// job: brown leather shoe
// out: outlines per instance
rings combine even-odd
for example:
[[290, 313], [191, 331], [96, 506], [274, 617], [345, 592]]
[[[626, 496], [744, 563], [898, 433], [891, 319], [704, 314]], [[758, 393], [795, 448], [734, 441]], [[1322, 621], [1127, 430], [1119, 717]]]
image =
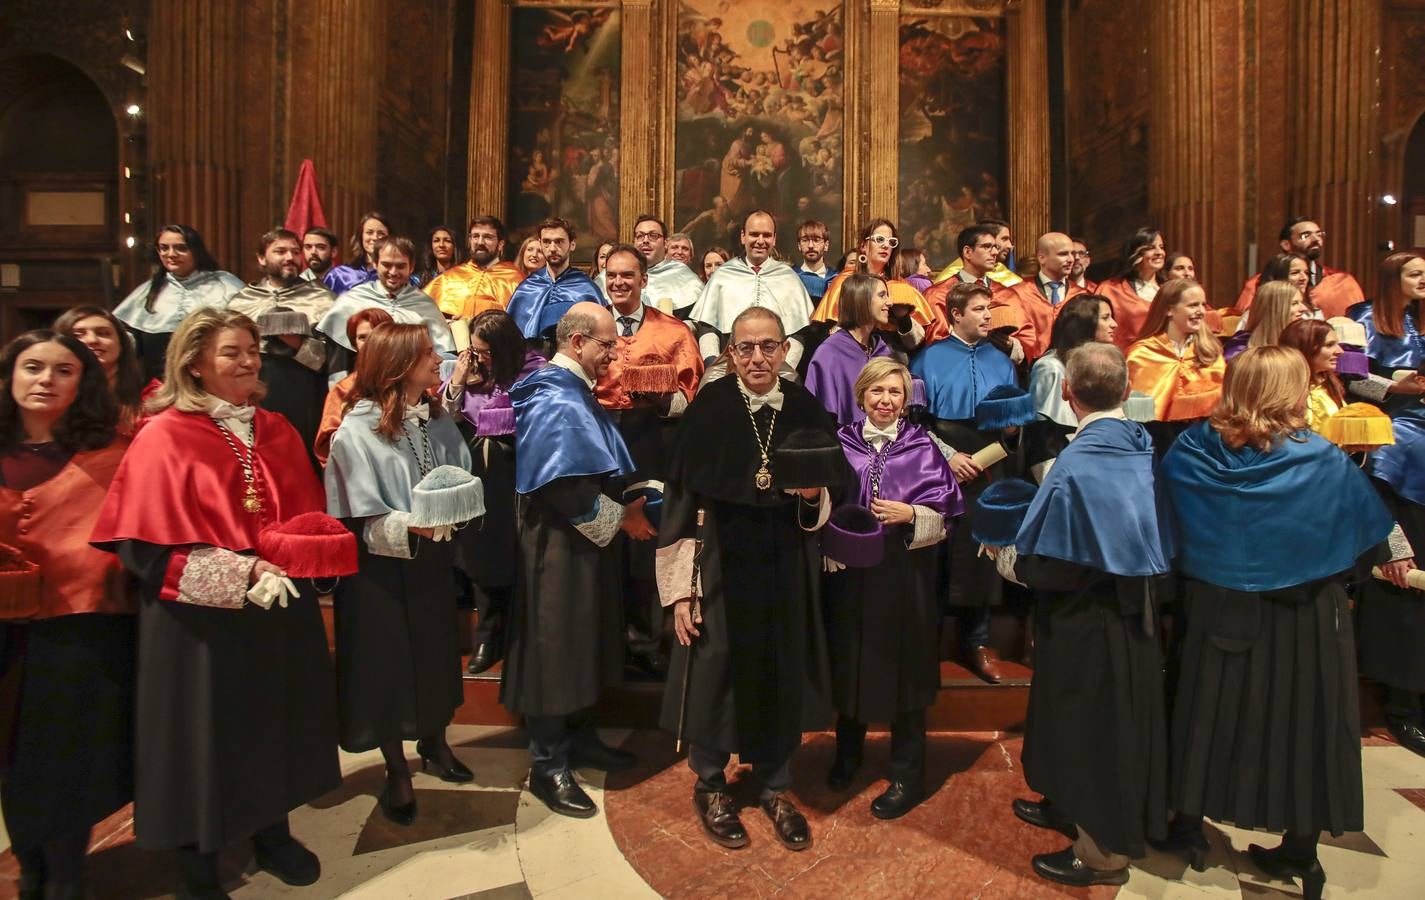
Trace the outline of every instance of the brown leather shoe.
[[998, 667], [999, 658], [993, 649], [986, 646], [978, 646], [972, 655], [970, 668], [978, 676], [989, 683], [998, 684], [1002, 682], [1002, 675]]
[[724, 847], [736, 849], [746, 846], [749, 842], [748, 836], [739, 818], [736, 807], [731, 797], [727, 793], [695, 791], [693, 797], [693, 804], [701, 822], [704, 831], [711, 840]]
[[759, 805], [772, 822], [778, 839], [789, 849], [796, 851], [803, 850], [811, 846], [812, 840], [807, 820], [781, 792], [761, 801]]

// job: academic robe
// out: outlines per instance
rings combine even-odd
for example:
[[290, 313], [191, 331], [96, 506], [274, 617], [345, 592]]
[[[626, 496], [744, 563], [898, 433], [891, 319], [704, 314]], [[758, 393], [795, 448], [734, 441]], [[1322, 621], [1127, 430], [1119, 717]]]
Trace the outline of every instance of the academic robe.
[[[932, 706], [940, 686], [939, 649], [940, 604], [936, 589], [938, 548], [954, 518], [964, 513], [961, 491], [942, 454], [923, 427], [901, 420], [895, 439], [877, 449], [865, 440], [862, 421], [844, 425], [837, 434], [855, 477], [855, 503], [867, 508], [875, 498], [910, 503], [915, 513], [911, 524], [885, 527], [883, 562], [872, 568], [851, 568], [826, 576], [826, 614], [833, 704], [839, 713], [860, 722], [891, 722], [900, 714]], [[879, 493], [872, 493], [872, 468], [879, 468]]]
[[358, 537], [358, 574], [342, 578], [335, 592], [337, 695], [342, 748], [356, 753], [401, 740], [415, 740], [443, 732], [464, 699], [453, 577], [454, 546], [408, 533], [412, 489], [428, 470], [446, 464], [469, 470], [470, 454], [449, 413], [427, 420], [424, 439], [419, 426], [408, 417], [403, 423], [403, 436], [395, 442], [376, 432], [382, 410], [370, 400], [359, 400], [348, 412], [334, 436], [325, 476], [328, 514], [343, 520]]
[[[334, 294], [339, 296], [358, 286], [371, 283], [379, 283], [379, 276], [375, 267], [357, 267], [347, 264], [338, 264], [329, 269], [322, 279], [323, 285]], [[413, 273], [410, 277], [410, 286], [419, 287], [419, 277]]]
[[487, 268], [481, 268], [473, 261], [468, 261], [449, 270], [430, 281], [423, 289], [433, 299], [442, 313], [452, 318], [472, 318], [490, 309], [504, 310], [523, 277], [518, 268], [511, 263], [497, 260]]
[[[683, 739], [712, 751], [738, 754], [743, 762], [780, 763], [799, 746], [802, 732], [826, 727], [829, 721], [827, 658], [820, 591], [820, 555], [814, 530], [825, 523], [816, 506], [779, 490], [757, 490], [754, 479], [761, 461], [736, 376], [707, 383], [686, 413], [671, 456], [658, 543], [658, 583], [664, 606], [688, 596], [693, 577], [695, 542], [701, 540], [701, 552], [696, 555], [702, 619], [701, 634], [689, 647], [674, 644], [660, 720], [661, 727], [676, 734], [683, 711]], [[755, 415], [760, 435], [769, 434], [773, 453], [794, 430], [818, 429], [831, 436], [831, 420], [808, 391], [782, 378], [783, 407], [772, 427], [773, 408], [763, 405]]]
[[519, 566], [507, 632], [500, 700], [511, 712], [532, 716], [570, 715], [595, 705], [604, 690], [622, 680], [624, 643], [619, 556], [614, 542], [623, 522], [622, 490], [634, 466], [618, 430], [581, 376], [552, 363], [516, 382], [510, 393], [516, 416], [515, 461], [516, 518], [519, 544]]
[[557, 324], [559, 317], [572, 305], [579, 302], [593, 302], [608, 307], [609, 302], [595, 283], [581, 270], [569, 265], [556, 279], [550, 277], [549, 268], [545, 266], [533, 272], [520, 283], [510, 298], [507, 311], [526, 338], [531, 340], [545, 338]]
[[1151, 302], [1140, 297], [1130, 281], [1122, 277], [1114, 277], [1099, 283], [1097, 293], [1111, 302], [1116, 323], [1114, 342], [1120, 349], [1127, 353], [1131, 345], [1139, 339]]
[[[937, 281], [923, 296], [934, 312], [948, 323], [951, 317], [947, 305], [949, 292], [958, 284], [965, 283], [962, 278], [958, 276], [958, 270], [957, 277], [947, 279], [943, 281]], [[1004, 301], [998, 297], [1006, 288], [990, 278], [988, 286], [991, 292], [991, 306], [1002, 305]]]
[[352, 372], [329, 388], [323, 404], [322, 415], [313, 444], [313, 454], [322, 467], [326, 467], [330, 452], [331, 442], [343, 418], [346, 400], [354, 388], [357, 373]]
[[230, 298], [244, 287], [242, 281], [230, 273], [218, 270], [195, 270], [184, 280], [166, 272], [163, 287], [150, 311], [146, 306], [150, 293], [151, 280], [142, 281], [114, 309], [114, 316], [128, 327], [133, 337], [146, 379], [162, 378], [164, 371], [166, 349], [171, 335], [186, 316], [196, 309], [208, 307], [226, 308]]
[[[924, 346], [943, 339], [950, 331], [942, 310], [933, 307], [920, 292], [903, 280], [893, 279], [885, 281], [893, 305], [901, 304], [911, 306], [910, 319], [922, 328], [923, 334], [915, 346]], [[824, 295], [812, 313], [812, 321], [836, 324], [838, 320], [840, 294], [842, 286], [851, 273], [843, 272], [831, 280]], [[889, 323], [880, 330], [893, 332], [897, 329], [893, 323]]]
[[1387, 377], [1396, 369], [1415, 368], [1425, 364], [1425, 336], [1421, 335], [1418, 308], [1413, 304], [1408, 304], [1403, 315], [1404, 335], [1397, 337], [1382, 334], [1374, 324], [1373, 302], [1361, 302], [1348, 309], [1347, 315], [1362, 325], [1366, 331], [1367, 341], [1365, 349], [1370, 361], [1372, 371]]
[[[1326, 266], [1320, 266], [1322, 274], [1317, 283], [1311, 286], [1309, 292], [1311, 303], [1327, 318], [1348, 315], [1348, 308], [1364, 300], [1364, 293], [1356, 279], [1349, 273]], [[1247, 279], [1237, 300], [1235, 308], [1238, 313], [1246, 313], [1251, 307], [1260, 284], [1260, 274]]]
[[870, 338], [870, 349], [865, 348], [847, 331], [839, 330], [820, 343], [812, 356], [804, 381], [806, 387], [836, 419], [839, 426], [866, 418], [854, 391], [854, 385], [862, 370], [871, 359], [895, 355], [879, 333], [873, 332]]
[[[928, 413], [935, 418], [930, 426], [936, 436], [955, 451], [972, 454], [1003, 439], [999, 431], [980, 431], [975, 423], [975, 406], [996, 386], [1017, 384], [1017, 371], [1007, 356], [984, 339], [971, 346], [953, 335], [921, 352], [911, 363], [911, 372], [925, 382]], [[1004, 586], [992, 559], [981, 553], [970, 535], [975, 500], [993, 480], [1017, 475], [1022, 466], [1022, 441], [1013, 444], [1007, 458], [993, 465], [975, 479], [960, 485], [965, 501], [965, 515], [946, 543], [948, 578], [947, 607], [987, 607], [999, 604]]]
[[320, 284], [309, 281], [298, 280], [291, 285], [273, 288], [265, 279], [245, 286], [230, 298], [227, 309], [245, 314], [255, 322], [262, 315], [279, 307], [304, 314], [314, 330], [336, 301], [335, 295]]
[[[680, 319], [685, 318], [702, 292], [704, 285], [701, 279], [683, 262], [669, 258], [665, 259], [657, 264], [649, 267], [647, 273], [648, 281], [642, 292], [642, 302], [663, 312], [677, 315]], [[593, 280], [607, 299], [606, 272], [602, 271]], [[669, 301], [668, 308], [664, 308], [664, 299]]]
[[1026, 463], [1037, 481], [1041, 483], [1053, 461], [1068, 444], [1070, 437], [1078, 427], [1078, 419], [1068, 401], [1064, 399], [1062, 390], [1066, 374], [1064, 363], [1058, 357], [1056, 351], [1049, 350], [1037, 359], [1030, 370], [1028, 391], [1033, 399], [1038, 419], [1026, 427]]
[[1012, 335], [1021, 342], [1027, 360], [1031, 363], [1049, 350], [1054, 323], [1068, 300], [1086, 292], [1076, 284], [1065, 278], [1061, 286], [1059, 304], [1052, 305], [1038, 276], [1018, 283], [1005, 289], [995, 299], [1004, 303], [1017, 305], [1027, 323]]
[[755, 272], [744, 257], [735, 257], [716, 269], [689, 314], [689, 321], [720, 335], [720, 347], [725, 344], [735, 317], [750, 306], [765, 306], [781, 316], [784, 331], [789, 337], [807, 327], [812, 309], [811, 301], [799, 277], [787, 263], [769, 258]]
[[1097, 418], [1085, 425], [1063, 451], [1032, 501], [1015, 542], [1015, 575], [1035, 592], [1035, 666], [1026, 721], [1023, 760], [1027, 786], [1049, 799], [1060, 814], [1086, 830], [1103, 849], [1135, 857], [1144, 856], [1146, 837], [1163, 837], [1167, 821], [1167, 737], [1162, 656], [1156, 636], [1158, 593], [1167, 585], [1175, 548], [1170, 516], [1155, 484], [1154, 444], [1143, 425], [1119, 418]]
[[1131, 346], [1126, 355], [1131, 390], [1147, 393], [1154, 398], [1156, 417], [1163, 422], [1191, 420], [1209, 416], [1220, 400], [1226, 363], [1220, 354], [1209, 366], [1198, 365], [1195, 339], [1190, 339], [1181, 358], [1165, 332], [1138, 341]]
[[[1012, 270], [1003, 263], [998, 263], [987, 274], [991, 281], [1003, 287], [1011, 287], [1023, 280]], [[947, 281], [960, 272], [963, 267], [963, 259], [957, 256], [952, 262], [935, 275], [934, 282], [938, 284]]]
[[[0, 799], [9, 840], [17, 853], [38, 851], [44, 844], [93, 826], [133, 800], [133, 717], [137, 605], [118, 558], [92, 547], [88, 541], [110, 483], [129, 442], [121, 436], [103, 448], [70, 454], [54, 445], [44, 448], [17, 446], [0, 455], [0, 541], [15, 548], [40, 570], [40, 613], [29, 621], [0, 621], [0, 671], [19, 688], [0, 709], [0, 733], [6, 738], [4, 779], [0, 779]], [[5, 483], [5, 461], [29, 462], [44, 461], [46, 477], [34, 483]]]
[[838, 274], [827, 269], [824, 274], [818, 274], [807, 270], [801, 266], [795, 266], [794, 271], [801, 280], [810, 300], [814, 303], [818, 303], [825, 294], [832, 279]]
[[316, 592], [303, 580], [300, 597], [267, 610], [245, 602], [260, 527], [324, 508], [322, 489], [309, 466], [291, 463], [305, 452], [294, 429], [279, 415], [257, 408], [253, 420], [252, 466], [263, 509], [258, 514], [243, 510], [244, 474], [231, 446], [209, 415], [169, 409], [151, 418], [138, 433], [115, 474], [90, 540], [96, 547], [116, 553], [140, 583], [136, 728], [135, 836], [139, 847], [163, 850], [191, 845], [211, 853], [278, 821], [294, 809], [339, 786], [332, 670]]
[[[1356, 566], [1368, 564], [1393, 527], [1390, 516], [1361, 469], [1337, 448], [1308, 430], [1289, 436], [1266, 452], [1249, 447], [1233, 450], [1203, 421], [1185, 431], [1165, 456], [1161, 469], [1179, 537], [1179, 569], [1186, 578], [1187, 627], [1172, 724], [1171, 807], [1181, 814], [1229, 821], [1242, 828], [1340, 833], [1363, 830], [1360, 730], [1356, 657], [1345, 578]], [[1271, 523], [1272, 541], [1261, 540], [1263, 523]]]
[[[1385, 581], [1369, 577], [1358, 582], [1357, 618], [1359, 626], [1360, 673], [1382, 684], [1416, 693], [1425, 693], [1425, 656], [1419, 649], [1425, 642], [1425, 605], [1418, 590], [1398, 588]], [[1372, 452], [1370, 473], [1376, 489], [1415, 552], [1416, 566], [1425, 566], [1425, 407], [1417, 400], [1393, 416], [1395, 443]]]
[[374, 307], [386, 310], [398, 324], [422, 324], [426, 326], [436, 351], [442, 354], [453, 355], [455, 351], [454, 341], [447, 322], [431, 298], [417, 287], [409, 284], [393, 297], [380, 282], [369, 282], [354, 287], [341, 295], [317, 326], [317, 330], [344, 349], [355, 352], [346, 330], [348, 320], [359, 311]]

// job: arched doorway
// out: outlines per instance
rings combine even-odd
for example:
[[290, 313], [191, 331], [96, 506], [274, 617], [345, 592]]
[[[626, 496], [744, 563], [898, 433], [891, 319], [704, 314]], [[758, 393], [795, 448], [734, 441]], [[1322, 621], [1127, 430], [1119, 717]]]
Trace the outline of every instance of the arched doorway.
[[111, 304], [113, 297], [112, 269], [119, 250], [119, 138], [112, 106], [94, 82], [77, 67], [51, 54], [34, 54], [0, 59], [0, 336], [5, 340], [28, 328], [47, 326], [59, 310], [81, 303]]

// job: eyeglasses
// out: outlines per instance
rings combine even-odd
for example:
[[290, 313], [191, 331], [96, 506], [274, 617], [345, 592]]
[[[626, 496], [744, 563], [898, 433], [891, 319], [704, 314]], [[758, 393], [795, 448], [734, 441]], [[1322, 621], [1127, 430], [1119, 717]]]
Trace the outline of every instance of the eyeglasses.
[[760, 350], [763, 356], [769, 358], [781, 349], [785, 342], [770, 339], [756, 342], [752, 341], [743, 341], [730, 345], [733, 353], [744, 360], [752, 357], [755, 350]]
[[1318, 230], [1316, 231], [1306, 231], [1300, 232], [1297, 236], [1298, 238], [1303, 240], [1315, 237], [1315, 238], [1324, 239], [1327, 233], [1323, 230]]
[[888, 237], [881, 235], [873, 235], [868, 238], [868, 241], [879, 246], [887, 245], [893, 249], [898, 247], [899, 242], [897, 238], [893, 237]]
[[663, 239], [664, 235], [660, 232], [636, 232], [633, 236], [635, 241], [646, 240], [652, 240]]
[[597, 344], [606, 351], [611, 351], [617, 344], [617, 340], [611, 340], [605, 341], [586, 333], [575, 333]]
[[1087, 250], [1080, 251], [1076, 250], [1072, 252], [1075, 258], [1082, 257], [1091, 257], [1091, 252]]

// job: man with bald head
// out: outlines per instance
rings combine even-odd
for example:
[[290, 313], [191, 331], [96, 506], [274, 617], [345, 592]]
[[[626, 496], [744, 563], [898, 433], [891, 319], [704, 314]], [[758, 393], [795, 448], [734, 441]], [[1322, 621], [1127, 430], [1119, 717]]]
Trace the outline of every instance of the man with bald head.
[[1049, 349], [1054, 321], [1066, 300], [1085, 292], [1071, 277], [1074, 261], [1074, 242], [1066, 233], [1049, 232], [1039, 238], [1035, 247], [1039, 270], [1037, 276], [1020, 282], [997, 293], [994, 298], [997, 304], [1015, 304], [1023, 314], [1025, 322], [1014, 334], [1025, 351], [1026, 361], [1030, 364]]
[[520, 549], [501, 689], [501, 703], [526, 719], [531, 757], [530, 792], [557, 814], [585, 818], [597, 813], [594, 804], [574, 779], [573, 768], [586, 766], [608, 771], [633, 766], [634, 756], [601, 743], [587, 715], [605, 688], [620, 682], [624, 662], [619, 553], [614, 541], [620, 529], [646, 536], [649, 527], [639, 500], [626, 505], [619, 499], [635, 466], [618, 429], [594, 397], [595, 383], [607, 372], [617, 343], [613, 316], [598, 303], [580, 301], [567, 309], [555, 328], [557, 351], [548, 365], [517, 382], [509, 391], [516, 418], [516, 519]]
[[698, 334], [700, 351], [709, 362], [721, 353], [728, 341], [733, 321], [749, 307], [764, 307], [776, 313], [785, 329], [789, 341], [784, 360], [790, 371], [796, 369], [804, 350], [803, 339], [798, 334], [809, 325], [812, 303], [802, 280], [790, 266], [774, 257], [777, 227], [774, 215], [764, 210], [753, 210], [744, 220], [741, 233], [744, 255], [727, 261], [713, 273], [689, 316], [689, 322]]

